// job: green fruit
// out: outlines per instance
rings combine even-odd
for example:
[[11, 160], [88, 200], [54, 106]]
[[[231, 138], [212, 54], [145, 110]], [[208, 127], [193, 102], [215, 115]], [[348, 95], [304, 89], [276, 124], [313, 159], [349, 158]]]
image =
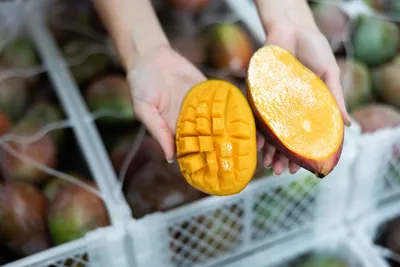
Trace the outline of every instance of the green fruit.
[[91, 111], [97, 114], [103, 112], [110, 114], [99, 119], [102, 122], [128, 122], [130, 123], [135, 121], [135, 117], [133, 111], [130, 88], [126, 78], [121, 75], [108, 75], [92, 83], [88, 88], [86, 92], [86, 97], [88, 105]]
[[[19, 154], [49, 168], [53, 168], [56, 167], [58, 150], [56, 143], [52, 136], [50, 134], [46, 134], [38, 139], [28, 142], [20, 142], [10, 141], [8, 144], [11, 148], [13, 150]], [[0, 150], [2, 160], [0, 162], [1, 169], [5, 179], [28, 181], [34, 183], [39, 183], [48, 180], [48, 175], [34, 165], [30, 163], [15, 157], [5, 150]], [[37, 134], [42, 128], [44, 123], [43, 118], [28, 115], [14, 125], [11, 131], [12, 134], [26, 138]]]
[[[90, 231], [100, 227], [104, 227], [109, 225], [109, 217], [103, 201], [97, 196], [83, 188], [73, 184], [69, 184], [64, 186], [59, 190], [51, 204], [49, 209], [48, 220], [48, 225], [50, 233], [55, 244], [62, 244], [82, 237]], [[85, 181], [88, 185], [97, 190], [97, 186], [93, 182]]]
[[[48, 200], [53, 201], [55, 197], [61, 189], [63, 187], [69, 184], [70, 184], [67, 180], [61, 179], [57, 177], [53, 177], [46, 185], [43, 189], [43, 193], [44, 193]], [[84, 178], [77, 174], [68, 174], [71, 176], [75, 178], [80, 180], [84, 180]]]
[[341, 82], [344, 94], [347, 109], [351, 111], [365, 104], [370, 100], [372, 88], [372, 84], [371, 79], [368, 68], [364, 64], [357, 60], [347, 60], [344, 58], [338, 58], [337, 62], [340, 69]]
[[321, 254], [315, 254], [300, 264], [299, 267], [349, 267], [349, 264], [337, 257]]
[[396, 56], [396, 58], [391, 62], [379, 67], [375, 70], [373, 75], [375, 88], [376, 93], [381, 100], [385, 102], [398, 108], [400, 108], [400, 56]]
[[230, 23], [217, 23], [210, 26], [206, 31], [206, 48], [211, 56], [210, 60], [213, 66], [220, 69], [227, 70], [233, 73], [242, 72], [247, 69], [249, 63], [254, 51], [254, 46], [248, 34], [238, 24]]
[[355, 57], [368, 65], [377, 65], [385, 62], [394, 57], [397, 52], [397, 49], [399, 41], [399, 31], [394, 23], [389, 21], [379, 19], [365, 15], [361, 15], [358, 19], [356, 29], [353, 38], [353, 42], [355, 49]]
[[6, 46], [0, 54], [0, 67], [17, 68], [28, 68], [36, 66], [40, 64], [40, 60], [37, 54], [35, 45], [31, 40], [23, 38], [19, 38], [14, 40]]
[[62, 50], [70, 67], [71, 72], [76, 82], [80, 85], [93, 79], [104, 73], [107, 69], [110, 63], [110, 59], [105, 53], [105, 49], [104, 45], [95, 42], [88, 39], [81, 38], [79, 39], [75, 39], [67, 43], [63, 46]]
[[1, 80], [0, 81], [0, 108], [13, 120], [18, 119], [23, 113], [27, 103], [28, 97], [28, 84], [26, 79], [18, 77], [11, 77]]
[[343, 42], [341, 36], [343, 35], [347, 37], [350, 33], [347, 26], [350, 21], [350, 19], [346, 13], [340, 8], [335, 5], [319, 3], [313, 7], [312, 11], [314, 16], [315, 21], [318, 27], [331, 44], [333, 51], [337, 51], [343, 47]]
[[[43, 127], [48, 124], [60, 121], [63, 117], [61, 109], [55, 105], [51, 103], [45, 102], [38, 102], [29, 110], [25, 118], [28, 118], [33, 121], [36, 121], [38, 127]], [[49, 134], [54, 140], [58, 144], [62, 143], [64, 136], [64, 129], [57, 129], [49, 132]]]
[[54, 199], [56, 195], [62, 187], [68, 184], [68, 181], [61, 179], [57, 178], [53, 178], [47, 183], [43, 190], [43, 192], [47, 198], [47, 199], [51, 201], [54, 200]]

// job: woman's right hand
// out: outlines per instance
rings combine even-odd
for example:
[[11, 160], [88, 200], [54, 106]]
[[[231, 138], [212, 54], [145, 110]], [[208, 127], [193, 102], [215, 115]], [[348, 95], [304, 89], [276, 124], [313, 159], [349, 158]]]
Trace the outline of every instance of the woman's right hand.
[[187, 60], [181, 56], [168, 45], [160, 45], [149, 51], [138, 58], [134, 63], [134, 68], [128, 72], [128, 77], [131, 87], [135, 114], [161, 146], [168, 162], [172, 162], [174, 158], [175, 144], [174, 140], [176, 124], [180, 111], [182, 102], [187, 92], [195, 85], [206, 80], [206, 77], [194, 66]]

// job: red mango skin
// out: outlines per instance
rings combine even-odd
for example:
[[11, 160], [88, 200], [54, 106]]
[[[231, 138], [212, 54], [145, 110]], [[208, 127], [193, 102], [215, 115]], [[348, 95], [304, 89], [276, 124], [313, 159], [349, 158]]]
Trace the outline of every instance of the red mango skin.
[[191, 12], [197, 13], [195, 12], [201, 12], [210, 2], [210, 0], [170, 0], [170, 2], [173, 6], [175, 8], [179, 10]]
[[276, 147], [277, 150], [291, 161], [295, 163], [301, 167], [313, 173], [319, 178], [323, 178], [329, 174], [333, 170], [337, 164], [340, 158], [343, 148], [344, 134], [340, 146], [336, 153], [329, 158], [325, 160], [320, 161], [299, 156], [284, 146], [277, 136], [274, 135], [268, 126], [263, 120], [251, 96], [251, 92], [247, 83], [247, 94], [249, 102], [256, 120], [257, 128], [264, 136], [269, 143]]
[[45, 196], [35, 187], [27, 183], [19, 181], [5, 181], [0, 187], [0, 239], [10, 248], [22, 256], [28, 256], [44, 250], [51, 246], [50, 239], [47, 229], [47, 214], [49, 203]]
[[228, 70], [235, 72], [245, 71], [255, 50], [253, 45], [251, 42], [249, 37], [241, 27], [235, 24], [229, 23], [220, 23], [212, 26], [211, 33], [211, 40], [209, 44], [211, 48], [211, 61], [215, 67]]
[[6, 133], [10, 130], [11, 126], [11, 121], [7, 115], [1, 110], [0, 111], [0, 135], [2, 135]]

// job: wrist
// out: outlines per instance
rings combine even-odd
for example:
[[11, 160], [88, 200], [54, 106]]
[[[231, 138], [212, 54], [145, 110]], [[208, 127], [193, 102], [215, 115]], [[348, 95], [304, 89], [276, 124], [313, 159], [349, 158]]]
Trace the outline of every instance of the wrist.
[[273, 0], [256, 0], [259, 15], [261, 19], [263, 26], [267, 33], [272, 29], [279, 28], [278, 26], [284, 25], [287, 27], [307, 29], [317, 29], [311, 10], [306, 0], [283, 0], [279, 1]]

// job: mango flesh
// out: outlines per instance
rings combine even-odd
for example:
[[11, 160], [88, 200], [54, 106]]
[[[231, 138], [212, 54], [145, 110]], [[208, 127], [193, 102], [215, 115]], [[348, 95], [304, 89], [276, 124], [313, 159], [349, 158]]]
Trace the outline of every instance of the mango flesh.
[[261, 48], [253, 56], [250, 62], [247, 78], [247, 93], [252, 109], [259, 124], [259, 128], [270, 142], [284, 155], [292, 161], [313, 173], [318, 177], [323, 178], [331, 172], [338, 162], [342, 149], [344, 134], [344, 126], [340, 111], [334, 98], [325, 84], [311, 71], [299, 62], [296, 58], [283, 48], [274, 45]]
[[372, 17], [365, 15], [361, 15], [358, 19], [356, 29], [353, 38], [355, 57], [361, 61], [370, 66], [381, 64], [391, 59], [396, 55], [399, 42], [399, 31], [397, 27], [393, 22]]
[[212, 195], [229, 195], [236, 194], [243, 190], [250, 181], [254, 173], [257, 163], [256, 140], [256, 132], [254, 118], [246, 99], [239, 89], [227, 82], [216, 80], [209, 80], [193, 87], [187, 94], [183, 102], [177, 124], [176, 135], [177, 156], [181, 171], [187, 182], [199, 190]]
[[356, 109], [365, 104], [370, 100], [372, 91], [372, 84], [371, 79], [368, 68], [361, 62], [357, 60], [348, 60], [344, 58], [338, 58], [337, 63], [340, 69], [340, 78], [347, 109], [349, 111]]

